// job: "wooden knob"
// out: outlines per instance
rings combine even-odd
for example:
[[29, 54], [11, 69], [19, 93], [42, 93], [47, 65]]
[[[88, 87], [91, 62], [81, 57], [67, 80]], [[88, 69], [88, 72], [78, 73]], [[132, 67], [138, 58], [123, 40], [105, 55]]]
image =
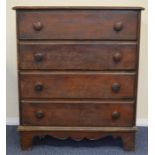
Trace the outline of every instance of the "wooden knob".
[[40, 119], [44, 117], [44, 112], [40, 111], [38, 111], [36, 112], [36, 116], [39, 120]]
[[121, 87], [119, 83], [116, 83], [112, 84], [112, 90], [114, 93], [118, 93], [119, 92]]
[[43, 85], [41, 83], [37, 83], [35, 86], [35, 90], [38, 92], [42, 91], [43, 89]]
[[123, 23], [122, 22], [118, 22], [114, 24], [114, 30], [118, 32], [122, 30], [123, 28]]
[[33, 23], [33, 26], [34, 30], [39, 31], [43, 28], [43, 24], [40, 22], [37, 22]]
[[122, 58], [122, 54], [119, 52], [115, 53], [113, 56], [113, 60], [116, 62], [120, 62]]
[[112, 111], [112, 119], [116, 119], [115, 120], [119, 118], [120, 117], [120, 113], [118, 111], [114, 111], [113, 113]]
[[40, 62], [43, 61], [43, 54], [41, 53], [36, 53], [34, 56], [34, 58], [36, 62]]

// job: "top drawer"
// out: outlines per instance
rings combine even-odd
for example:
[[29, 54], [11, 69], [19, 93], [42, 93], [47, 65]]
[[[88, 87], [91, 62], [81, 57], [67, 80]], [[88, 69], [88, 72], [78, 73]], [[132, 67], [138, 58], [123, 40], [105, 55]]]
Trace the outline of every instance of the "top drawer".
[[85, 39], [94, 40], [92, 39], [105, 40], [137, 40], [137, 11], [127, 10], [128, 11], [122, 10], [35, 10], [31, 11], [21, 10], [17, 12], [18, 26], [18, 39], [54, 39], [58, 40], [59, 39], [72, 39], [76, 40]]

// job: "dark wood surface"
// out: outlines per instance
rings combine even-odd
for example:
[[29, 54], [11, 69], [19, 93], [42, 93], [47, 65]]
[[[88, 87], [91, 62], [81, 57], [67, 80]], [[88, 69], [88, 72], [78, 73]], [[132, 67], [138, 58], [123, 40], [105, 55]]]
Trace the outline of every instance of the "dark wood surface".
[[[86, 73], [79, 72], [65, 72], [32, 72], [33, 73], [27, 72], [22, 72], [20, 76], [21, 82], [20, 80], [21, 92], [21, 97], [24, 98], [78, 98], [134, 98], [135, 73], [118, 74], [120, 73], [105, 73], [85, 72]], [[119, 84], [121, 88], [115, 88], [119, 90], [115, 92], [112, 88], [115, 84]], [[42, 87], [42, 90], [36, 90], [37, 85]]]
[[136, 51], [137, 45], [134, 43], [125, 42], [127, 43], [115, 42], [117, 43], [109, 42], [81, 42], [83, 41], [78, 42], [74, 42], [68, 41], [70, 42], [38, 42], [21, 42], [19, 45], [19, 57], [20, 69], [42, 69], [49, 70], [47, 69], [60, 70], [132, 70], [136, 69]]
[[[63, 11], [63, 10], [58, 11], [52, 10], [54, 11], [48, 11], [38, 11], [30, 12], [24, 11], [18, 13], [18, 23], [19, 39], [75, 39], [73, 40], [87, 39], [92, 40], [90, 39], [124, 40], [137, 40], [137, 11], [125, 11], [113, 10], [115, 11], [103, 10], [96, 11], [78, 10], [73, 11], [67, 10]], [[119, 30], [115, 30], [115, 26], [120, 28]]]
[[98, 126], [107, 126], [112, 127], [129, 126], [133, 126], [133, 111], [134, 113], [133, 103], [123, 102], [125, 103], [113, 102], [108, 103], [104, 102], [96, 103], [95, 101], [90, 103], [84, 103], [81, 101], [75, 103], [69, 102], [65, 102], [61, 101], [56, 103], [54, 101], [52, 102], [48, 102], [44, 101], [37, 103], [33, 103], [33, 101], [28, 101], [30, 102], [22, 102], [22, 123], [23, 125], [54, 126], [91, 126], [89, 127]]
[[135, 144], [135, 128], [138, 73], [140, 30], [140, 10], [144, 9], [140, 7], [56, 7], [51, 6], [39, 7], [41, 6], [29, 7], [22, 6], [12, 8], [17, 10], [17, 28], [18, 62], [19, 93], [20, 111], [20, 124], [19, 129], [21, 136], [21, 149], [28, 149], [32, 144], [33, 137], [38, 136], [43, 136], [48, 135], [62, 139], [70, 137], [75, 140], [80, 140], [84, 138], [93, 140], [110, 135], [114, 137], [121, 137], [126, 150], [134, 150]]
[[71, 138], [74, 140], [78, 141], [84, 139], [95, 140], [108, 136], [113, 136], [113, 138], [121, 138], [122, 140], [124, 149], [128, 151], [134, 151], [135, 147], [135, 130], [124, 131], [120, 130], [112, 132], [110, 130], [108, 131], [89, 131], [91, 130], [85, 131], [56, 131], [58, 130], [54, 131], [36, 131], [24, 131], [24, 130], [20, 132], [20, 139], [21, 147], [24, 151], [25, 150], [29, 149], [32, 145], [33, 140], [34, 136], [42, 137], [47, 135], [64, 140], [64, 139]]
[[135, 6], [134, 8], [133, 6], [131, 7], [123, 6], [125, 7], [115, 6], [116, 7], [112, 6], [17, 6], [13, 7], [13, 9], [18, 10], [30, 10], [28, 11], [35, 10], [71, 10], [69, 9], [73, 10], [71, 9], [76, 10], [136, 10], [136, 11], [140, 10], [144, 10], [144, 8], [142, 7], [137, 6], [137, 7]]
[[75, 132], [79, 131], [90, 132], [88, 131], [97, 132], [133, 132], [137, 131], [137, 127], [134, 126], [130, 127], [66, 127], [60, 126], [62, 127], [58, 126], [60, 127], [56, 126], [25, 126], [19, 125], [21, 126], [18, 126], [17, 130], [20, 131], [44, 131], [42, 132], [51, 131], [77, 131]]

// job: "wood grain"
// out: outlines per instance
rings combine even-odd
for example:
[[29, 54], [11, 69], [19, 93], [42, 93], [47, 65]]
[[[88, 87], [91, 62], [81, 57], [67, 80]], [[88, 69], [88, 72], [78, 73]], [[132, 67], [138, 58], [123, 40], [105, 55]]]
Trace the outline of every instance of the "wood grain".
[[62, 127], [58, 126], [57, 127], [55, 126], [18, 126], [17, 130], [20, 131], [30, 131], [28, 132], [33, 131], [77, 131], [75, 132], [79, 131], [96, 132], [100, 131], [105, 132], [122, 132], [120, 131], [126, 132], [133, 131], [137, 131], [137, 127], [66, 127], [60, 126]]
[[[37, 103], [33, 103], [33, 101], [32, 101], [28, 103], [22, 102], [22, 124], [25, 125], [54, 126], [91, 126], [89, 127], [96, 126], [111, 126], [115, 127], [126, 126], [132, 126], [133, 124], [133, 114], [134, 110], [133, 108], [133, 104], [129, 104], [125, 103], [124, 104], [115, 103], [100, 103], [98, 104], [94, 102], [95, 103], [83, 103], [82, 101], [77, 103], [71, 104], [73, 103], [65, 103], [60, 101], [59, 103], [52, 103], [44, 101], [44, 102]], [[44, 117], [40, 118], [37, 117], [36, 114], [39, 110], [40, 111], [44, 114]], [[119, 113], [119, 117], [114, 119], [112, 115], [114, 111], [115, 112]]]
[[13, 9], [18, 11], [19, 10], [30, 10], [28, 11], [37, 10], [136, 10], [136, 11], [140, 10], [144, 10], [144, 8], [142, 7], [130, 7], [116, 6], [118, 7], [114, 6], [116, 7], [110, 6], [17, 6], [13, 7]]
[[[95, 72], [79, 73], [80, 72], [75, 73], [71, 72], [72, 73], [66, 72], [54, 72], [56, 73], [50, 72], [45, 72], [41, 74], [36, 72], [33, 73], [25, 72], [25, 74], [22, 72], [20, 76], [21, 80], [20, 82], [21, 96], [23, 98], [70, 98], [75, 99], [86, 98], [84, 99], [91, 98], [134, 98], [134, 94], [135, 76], [133, 73], [124, 74], [114, 73], [100, 73], [100, 71], [97, 75]], [[113, 91], [112, 88], [114, 84], [120, 84], [120, 88], [117, 93]], [[42, 85], [42, 90], [40, 91], [36, 91], [36, 89], [35, 89], [37, 85]]]
[[[56, 42], [58, 43], [48, 42], [49, 43], [43, 42], [39, 43], [35, 42], [27, 42], [25, 43], [20, 43], [19, 46], [19, 61], [20, 69], [42, 69], [49, 70], [47, 69], [56, 70], [134, 70], [136, 67], [136, 47], [137, 47], [135, 43], [126, 43], [122, 44], [110, 42], [79, 42], [61, 42], [63, 43]], [[121, 54], [121, 59], [117, 61], [114, 59], [117, 54]], [[42, 56], [42, 60], [38, 61], [35, 57], [37, 54]]]
[[33, 138], [37, 136], [38, 137], [42, 137], [47, 135], [53, 137], [58, 138], [62, 140], [64, 140], [70, 138], [74, 140], [79, 141], [83, 139], [95, 140], [100, 139], [104, 137], [111, 136], [115, 139], [116, 138], [121, 138], [122, 140], [124, 149], [128, 151], [133, 151], [135, 148], [135, 131], [130, 131], [126, 132], [120, 131], [119, 132], [101, 131], [94, 132], [88, 131], [89, 132], [85, 131], [64, 131], [66, 132], [62, 131], [30, 131], [32, 132], [21, 131], [20, 134], [20, 141], [21, 147], [23, 150], [27, 150], [28, 149], [32, 146]]
[[135, 146], [135, 128], [138, 73], [140, 30], [140, 11], [145, 8], [139, 7], [77, 7], [69, 6], [65, 7], [53, 6], [22, 6], [12, 8], [17, 10], [17, 29], [18, 61], [19, 94], [20, 116], [20, 124], [19, 128], [21, 141], [21, 148], [24, 150], [30, 148], [32, 144], [34, 136], [42, 137], [47, 135], [61, 139], [71, 138], [78, 141], [86, 138], [90, 140], [95, 140], [106, 136], [121, 137], [124, 145], [124, 149], [129, 150], [134, 150]]
[[[55, 10], [51, 11], [43, 10], [42, 11], [38, 11], [28, 12], [26, 11], [18, 12], [18, 30], [19, 34], [18, 38], [21, 39], [71, 39], [75, 40], [84, 39], [95, 39], [122, 40], [136, 40], [137, 38], [137, 12], [135, 11], [107, 10], [90, 10], [92, 11], [86, 10], [76, 10], [72, 11], [68, 10], [58, 10], [60, 11]], [[114, 30], [114, 26], [119, 22], [122, 22], [123, 26], [122, 30], [118, 32]], [[42, 24], [43, 28], [39, 31], [34, 30], [33, 25], [38, 22]]]

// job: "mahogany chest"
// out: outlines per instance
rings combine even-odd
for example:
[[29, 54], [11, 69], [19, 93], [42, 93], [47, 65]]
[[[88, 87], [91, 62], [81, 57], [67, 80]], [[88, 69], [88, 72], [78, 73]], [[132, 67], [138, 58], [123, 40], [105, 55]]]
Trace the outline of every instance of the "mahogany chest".
[[75, 140], [81, 140], [85, 138], [92, 140], [98, 139], [106, 136], [121, 137], [125, 149], [129, 150], [133, 150], [135, 145], [136, 117], [137, 84], [138, 76], [138, 69], [140, 30], [140, 15], [143, 8], [137, 7], [15, 7], [17, 16], [17, 30], [18, 62], [19, 98], [20, 120], [20, 125], [18, 129], [20, 133], [21, 143], [21, 148], [24, 149], [31, 147], [33, 137], [48, 135], [62, 139], [71, 138]]

